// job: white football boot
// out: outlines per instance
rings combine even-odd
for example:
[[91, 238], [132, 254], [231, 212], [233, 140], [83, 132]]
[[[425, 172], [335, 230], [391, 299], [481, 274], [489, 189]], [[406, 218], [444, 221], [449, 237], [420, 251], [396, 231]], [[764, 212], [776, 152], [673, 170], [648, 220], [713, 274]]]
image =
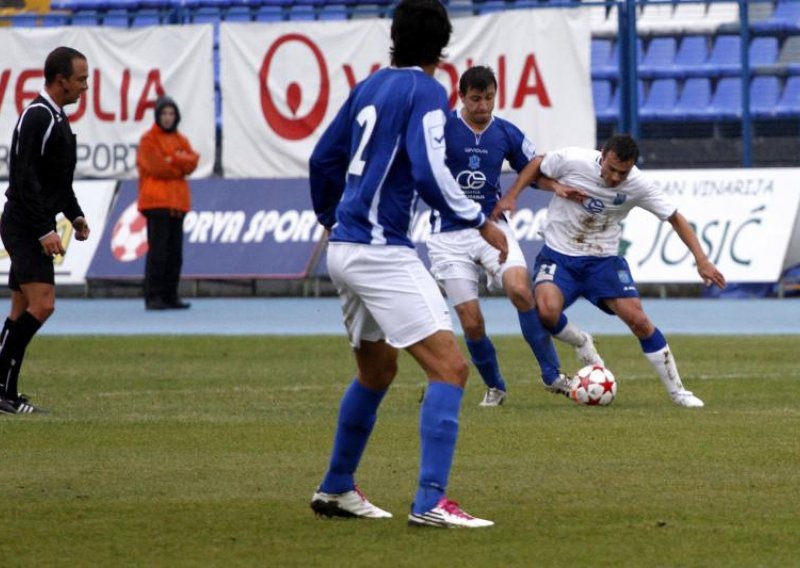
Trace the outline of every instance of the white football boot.
[[352, 490], [344, 493], [336, 494], [325, 493], [318, 490], [314, 493], [310, 506], [317, 516], [334, 517], [369, 518], [373, 519], [384, 518], [392, 518], [392, 514], [370, 503], [357, 486]]
[[560, 394], [569, 398], [571, 387], [571, 380], [565, 373], [560, 373], [558, 377], [550, 384], [544, 384], [544, 388], [549, 392], [556, 394]]
[[671, 399], [676, 405], [684, 407], [697, 408], [704, 407], [704, 402], [696, 396], [690, 391], [683, 389], [671, 395]]
[[597, 365], [605, 367], [604, 361], [596, 349], [591, 335], [583, 331], [584, 342], [583, 345], [574, 347], [576, 355], [582, 366]]
[[482, 400], [479, 404], [479, 406], [484, 407], [494, 407], [502, 405], [506, 397], [506, 392], [500, 389], [496, 388], [488, 388]]
[[468, 514], [460, 508], [457, 502], [442, 497], [438, 502], [435, 507], [423, 513], [419, 514], [411, 513], [408, 518], [408, 526], [452, 528], [481, 528], [493, 526], [495, 522], [487, 520], [476, 518]]

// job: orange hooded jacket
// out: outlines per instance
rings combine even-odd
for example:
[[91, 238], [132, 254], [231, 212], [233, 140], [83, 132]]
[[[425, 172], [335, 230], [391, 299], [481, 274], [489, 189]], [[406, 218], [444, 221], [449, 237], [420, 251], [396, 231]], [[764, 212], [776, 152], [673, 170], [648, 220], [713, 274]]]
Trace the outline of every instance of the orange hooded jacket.
[[176, 131], [166, 132], [155, 123], [149, 131], [144, 134], [140, 141], [137, 157], [137, 165], [140, 179], [138, 207], [139, 211], [154, 209], [172, 209], [186, 213], [190, 210], [191, 202], [189, 185], [185, 177], [193, 172], [198, 164], [199, 156], [191, 147], [186, 137]]

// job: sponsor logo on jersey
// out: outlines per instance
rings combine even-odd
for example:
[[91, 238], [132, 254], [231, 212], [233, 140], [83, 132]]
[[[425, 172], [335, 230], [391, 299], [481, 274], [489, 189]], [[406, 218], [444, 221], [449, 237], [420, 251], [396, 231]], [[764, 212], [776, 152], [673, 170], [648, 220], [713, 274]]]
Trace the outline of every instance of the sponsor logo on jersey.
[[463, 170], [456, 177], [456, 179], [462, 189], [466, 192], [470, 190], [479, 190], [483, 188], [486, 183], [486, 177], [484, 173], [480, 171]]
[[591, 198], [584, 201], [583, 206], [587, 211], [594, 214], [601, 213], [604, 209], [604, 203], [599, 199], [595, 198]]

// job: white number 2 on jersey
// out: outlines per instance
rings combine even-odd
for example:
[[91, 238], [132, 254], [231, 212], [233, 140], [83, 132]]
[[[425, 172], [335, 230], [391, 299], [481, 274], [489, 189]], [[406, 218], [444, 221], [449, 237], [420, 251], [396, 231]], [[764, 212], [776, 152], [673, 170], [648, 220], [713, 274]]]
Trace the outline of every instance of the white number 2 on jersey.
[[357, 115], [356, 120], [360, 126], [364, 128], [358, 147], [348, 167], [348, 174], [359, 176], [362, 175], [365, 167], [365, 162], [362, 158], [366, 147], [372, 135], [377, 119], [377, 113], [375, 105], [370, 105], [363, 108]]

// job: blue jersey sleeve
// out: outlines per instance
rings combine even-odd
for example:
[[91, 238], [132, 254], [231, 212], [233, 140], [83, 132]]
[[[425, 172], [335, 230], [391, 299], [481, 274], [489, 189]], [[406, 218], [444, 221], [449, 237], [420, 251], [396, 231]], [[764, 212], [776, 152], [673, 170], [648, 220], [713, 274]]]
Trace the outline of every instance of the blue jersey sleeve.
[[335, 223], [336, 208], [341, 198], [345, 188], [351, 141], [350, 114], [350, 107], [353, 95], [351, 95], [325, 131], [315, 147], [309, 162], [309, 179], [312, 201], [315, 212], [320, 223], [327, 228], [332, 227]]
[[431, 88], [417, 90], [410, 113], [405, 143], [417, 192], [432, 209], [452, 214], [467, 227], [480, 227], [486, 219], [478, 204], [466, 197], [445, 163], [446, 149], [445, 135], [446, 113], [446, 95], [440, 86], [441, 93]]
[[509, 153], [506, 158], [513, 169], [518, 173], [522, 171], [535, 156], [535, 148], [533, 144], [518, 127], [507, 121], [503, 122], [508, 138], [510, 146]]

